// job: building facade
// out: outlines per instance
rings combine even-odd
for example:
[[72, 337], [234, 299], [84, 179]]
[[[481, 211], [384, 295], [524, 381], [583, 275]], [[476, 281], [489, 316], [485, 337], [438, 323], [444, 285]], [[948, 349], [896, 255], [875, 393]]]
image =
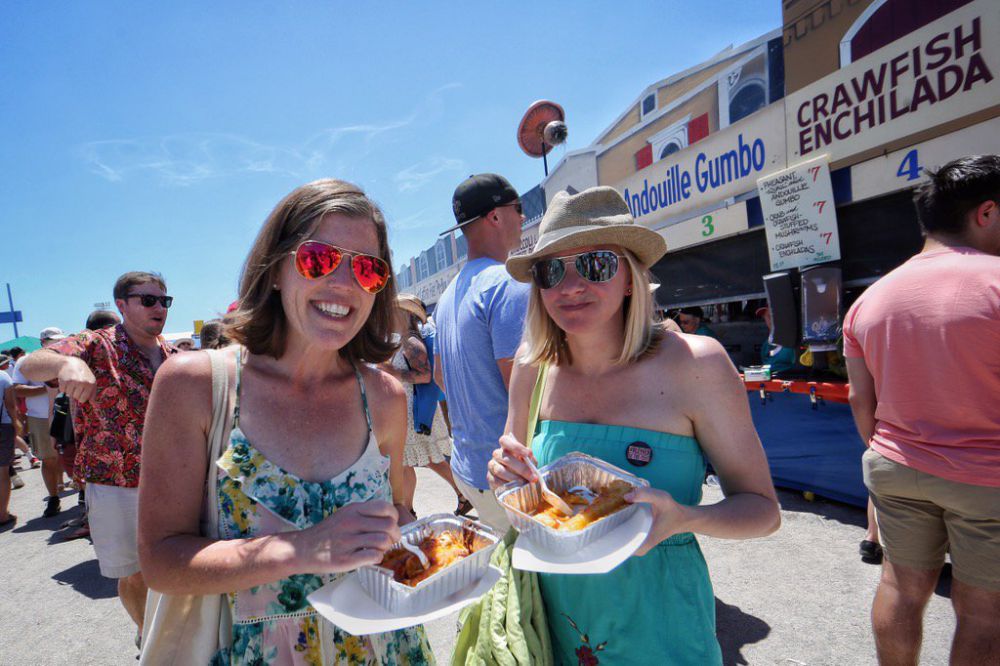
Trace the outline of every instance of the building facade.
[[[784, 27], [647, 87], [588, 148], [568, 153], [543, 183], [548, 198], [561, 189], [578, 190], [595, 185], [611, 185], [622, 191], [637, 221], [663, 233], [671, 247], [663, 264], [677, 263], [676, 253], [701, 245], [710, 245], [728, 237], [761, 234], [764, 224], [756, 181], [761, 178], [815, 158], [824, 157], [829, 168], [843, 244], [858, 241], [851, 226], [859, 213], [851, 205], [906, 193], [923, 179], [923, 169], [969, 153], [1000, 152], [1000, 135], [996, 131], [1000, 105], [1000, 47], [987, 38], [1000, 20], [1000, 3], [983, 0], [944, 0], [932, 3], [913, 0], [798, 1], [783, 4]], [[662, 290], [658, 297], [667, 305], [686, 305], [727, 295], [680, 288], [676, 295]], [[916, 229], [907, 202], [906, 223], [897, 232], [912, 240]], [[858, 279], [878, 277], [882, 266], [856, 266]], [[847, 264], [864, 263], [853, 246]], [[863, 224], [866, 233], [884, 233]], [[758, 290], [731, 296], [760, 295]], [[731, 263], [720, 257], [714, 263]]]
[[438, 239], [434, 244], [401, 266], [395, 277], [398, 292], [416, 295], [432, 310], [448, 282], [460, 269], [465, 262], [468, 252], [467, 240], [460, 234], [452, 232]]
[[[1000, 45], [987, 37], [1000, 33], [1000, 3], [992, 0], [785, 0], [782, 27], [654, 83], [640, 92], [589, 146], [566, 153], [540, 185], [523, 194], [526, 216], [520, 253], [534, 245], [544, 207], [557, 191], [576, 192], [597, 185], [616, 186], [626, 199], [637, 221], [663, 234], [669, 252], [653, 269], [660, 286], [656, 297], [663, 308], [740, 303], [764, 297], [762, 278], [775, 266], [757, 181], [816, 159], [829, 178], [836, 229], [836, 256], [847, 290], [863, 288], [919, 250], [921, 238], [910, 199], [913, 188], [924, 180], [924, 170], [971, 153], [1000, 153]], [[414, 293], [432, 305], [468, 255], [462, 234], [450, 234], [405, 264], [397, 277], [400, 291]]]
[[[767, 239], [776, 219], [765, 217], [757, 180], [813, 162], [829, 184], [835, 217], [829, 256], [837, 257], [848, 299], [919, 250], [922, 240], [911, 201], [913, 188], [925, 179], [924, 171], [966, 154], [1000, 152], [1000, 45], [987, 36], [1000, 34], [1000, 4], [994, 0], [785, 0], [781, 28], [657, 82], [642, 91], [588, 147], [566, 154], [542, 185], [548, 198], [561, 189], [579, 190], [595, 185], [612, 185], [623, 193], [637, 221], [663, 234], [669, 246], [667, 255], [652, 269], [661, 285], [656, 298], [663, 307], [740, 305], [765, 296], [762, 278], [774, 270], [776, 245]], [[724, 318], [733, 308], [718, 307]]]
[[[398, 291], [402, 293], [414, 294], [422, 300], [431, 312], [447, 285], [465, 264], [468, 254], [467, 239], [459, 232], [452, 232], [438, 239], [435, 244], [413, 257], [401, 267], [395, 277]], [[539, 184], [521, 195], [521, 201], [525, 218], [522, 228], [522, 238], [521, 245], [515, 254], [528, 252], [537, 240], [538, 234], [538, 225], [545, 210], [546, 203], [544, 191]]]

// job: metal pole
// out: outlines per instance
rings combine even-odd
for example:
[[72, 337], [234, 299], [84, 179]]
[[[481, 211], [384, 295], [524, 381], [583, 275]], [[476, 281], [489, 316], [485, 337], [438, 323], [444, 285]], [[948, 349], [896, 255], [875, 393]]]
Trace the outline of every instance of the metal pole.
[[6, 283], [9, 303], [14, 331], [15, 338], [19, 337], [16, 319], [14, 315], [14, 306], [12, 298], [12, 292], [11, 288], [10, 283]]
[[546, 177], [548, 176], [547, 157], [546, 145], [543, 139], [541, 146], [542, 146], [542, 151], [543, 161], [545, 176]]

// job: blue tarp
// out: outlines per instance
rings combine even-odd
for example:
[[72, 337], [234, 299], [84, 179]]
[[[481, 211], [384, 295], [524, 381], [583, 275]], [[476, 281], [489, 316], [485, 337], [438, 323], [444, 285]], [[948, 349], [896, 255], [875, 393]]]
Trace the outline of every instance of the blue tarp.
[[849, 405], [822, 401], [814, 411], [807, 395], [787, 393], [770, 393], [764, 405], [757, 391], [748, 391], [753, 420], [767, 455], [774, 484], [779, 487], [811, 491], [820, 496], [859, 506], [866, 506], [868, 495], [862, 479], [861, 458], [865, 448], [857, 434]]

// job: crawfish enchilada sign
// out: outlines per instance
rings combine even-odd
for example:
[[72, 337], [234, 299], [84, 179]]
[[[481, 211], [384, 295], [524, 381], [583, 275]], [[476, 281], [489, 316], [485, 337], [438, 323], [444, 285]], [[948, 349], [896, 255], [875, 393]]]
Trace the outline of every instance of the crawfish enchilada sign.
[[827, 153], [834, 162], [992, 107], [1000, 106], [1000, 47], [996, 41], [1000, 31], [1000, 3], [995, 0], [979, 0], [954, 11], [834, 73], [786, 97], [786, 137], [789, 164]]

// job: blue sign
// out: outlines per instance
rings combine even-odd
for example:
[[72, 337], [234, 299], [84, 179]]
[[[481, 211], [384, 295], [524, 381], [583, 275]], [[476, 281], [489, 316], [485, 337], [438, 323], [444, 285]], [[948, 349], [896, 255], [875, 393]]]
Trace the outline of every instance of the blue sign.
[[14, 323], [23, 321], [21, 311], [10, 311], [6, 312], [0, 312], [0, 324]]
[[[651, 183], [647, 177], [632, 188], [625, 186], [623, 194], [633, 216], [637, 218], [668, 208], [698, 195], [703, 195], [746, 179], [760, 175], [767, 165], [765, 143], [761, 138], [744, 140], [744, 135], [740, 132], [736, 138], [736, 145], [717, 154], [697, 152], [690, 170], [679, 163], [674, 163], [661, 172], [662, 176]], [[753, 182], [748, 180], [747, 189], [752, 189]]]

